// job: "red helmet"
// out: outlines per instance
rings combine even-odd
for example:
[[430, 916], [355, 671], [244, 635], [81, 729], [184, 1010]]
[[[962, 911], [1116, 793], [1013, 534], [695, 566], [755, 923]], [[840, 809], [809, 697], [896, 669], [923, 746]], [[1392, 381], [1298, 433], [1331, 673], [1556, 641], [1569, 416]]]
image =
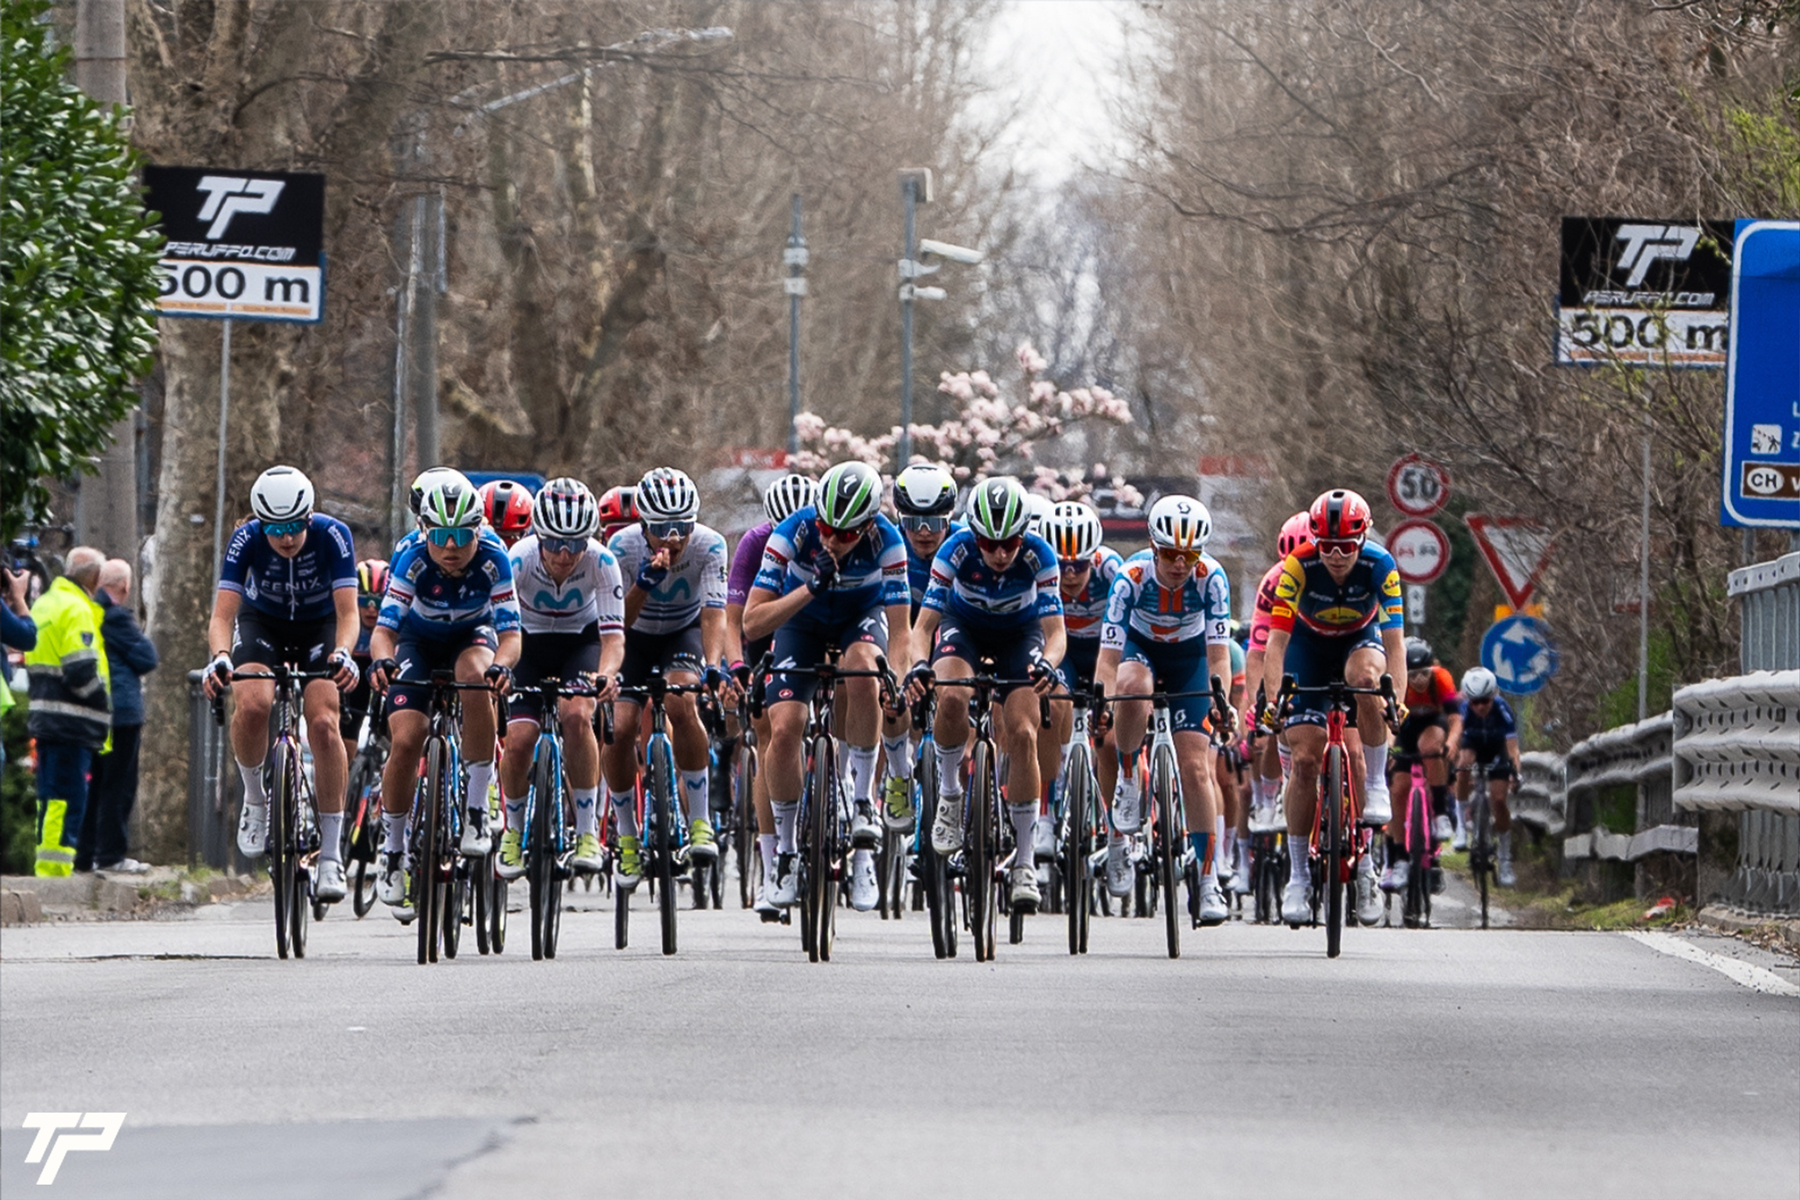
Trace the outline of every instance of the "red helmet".
[[532, 524], [533, 496], [529, 489], [514, 481], [503, 479], [490, 482], [482, 486], [479, 491], [488, 523], [508, 546], [530, 532]]
[[638, 519], [635, 486], [617, 486], [606, 491], [598, 500], [598, 513], [603, 532], [609, 534], [621, 526], [635, 523]]
[[389, 579], [389, 564], [386, 560], [376, 559], [367, 559], [357, 564], [357, 574], [359, 598], [365, 600], [372, 598], [378, 600], [382, 598], [386, 591]]
[[1293, 554], [1311, 540], [1310, 515], [1306, 512], [1297, 512], [1282, 525], [1278, 535], [1277, 544], [1279, 556], [1284, 559]]
[[1371, 524], [1370, 506], [1358, 493], [1344, 489], [1336, 489], [1320, 495], [1312, 504], [1309, 511], [1310, 534], [1314, 542], [1325, 540], [1360, 539], [1366, 536]]

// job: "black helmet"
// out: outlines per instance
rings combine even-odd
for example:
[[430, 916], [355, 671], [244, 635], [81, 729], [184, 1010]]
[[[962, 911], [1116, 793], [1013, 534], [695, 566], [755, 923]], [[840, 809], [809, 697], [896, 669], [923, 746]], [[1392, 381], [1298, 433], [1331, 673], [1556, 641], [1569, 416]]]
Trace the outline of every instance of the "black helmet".
[[1406, 638], [1405, 646], [1406, 652], [1406, 667], [1409, 672], [1428, 669], [1432, 665], [1434, 657], [1432, 648], [1426, 640], [1420, 637]]

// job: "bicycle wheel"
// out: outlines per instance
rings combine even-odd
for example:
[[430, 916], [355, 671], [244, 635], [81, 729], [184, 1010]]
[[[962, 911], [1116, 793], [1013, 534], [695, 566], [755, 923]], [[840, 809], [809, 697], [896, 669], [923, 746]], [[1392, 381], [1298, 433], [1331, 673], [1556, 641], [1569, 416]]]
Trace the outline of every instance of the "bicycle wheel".
[[815, 923], [813, 938], [815, 961], [830, 961], [834, 941], [838, 883], [836, 866], [839, 816], [838, 774], [834, 743], [829, 737], [818, 737], [814, 743], [810, 801], [807, 813], [810, 829], [807, 885], [810, 893], [809, 911]]
[[438, 959], [439, 909], [439, 873], [441, 865], [438, 857], [445, 812], [444, 779], [446, 768], [445, 743], [441, 737], [431, 737], [426, 744], [426, 773], [421, 785], [424, 797], [415, 856], [412, 883], [417, 940], [417, 961], [422, 965]]
[[1492, 830], [1492, 799], [1487, 793], [1487, 782], [1484, 778], [1480, 780], [1481, 792], [1476, 801], [1476, 845], [1479, 851], [1471, 854], [1471, 865], [1478, 863], [1475, 870], [1480, 896], [1481, 929], [1489, 929], [1489, 903], [1490, 881], [1495, 869]]
[[1409, 797], [1410, 828], [1407, 848], [1410, 860], [1407, 894], [1407, 924], [1417, 928], [1428, 928], [1430, 923], [1430, 808], [1428, 795], [1422, 793]]
[[545, 955], [545, 935], [553, 865], [550, 853], [550, 810], [553, 800], [553, 785], [548, 752], [540, 745], [534, 761], [530, 781], [530, 812], [525, 848], [532, 960], [541, 961]]
[[994, 811], [997, 803], [993, 773], [992, 746], [981, 739], [975, 746], [968, 806], [966, 864], [964, 890], [977, 961], [992, 961], [995, 953], [997, 890], [995, 882], [997, 821]]
[[269, 816], [269, 869], [273, 892], [277, 952], [280, 959], [288, 959], [290, 950], [290, 908], [292, 901], [290, 882], [291, 841], [288, 828], [293, 808], [290, 797], [296, 785], [296, 763], [292, 745], [284, 739], [276, 743], [272, 756], [273, 777], [267, 804]]
[[1325, 817], [1324, 839], [1325, 843], [1323, 888], [1325, 900], [1328, 957], [1334, 958], [1340, 955], [1344, 908], [1344, 890], [1341, 879], [1345, 832], [1344, 827], [1345, 788], [1346, 784], [1343, 747], [1332, 745], [1327, 748], [1323, 778], [1325, 786], [1320, 799]]
[[660, 916], [662, 954], [671, 956], [677, 952], [677, 933], [675, 856], [676, 846], [675, 830], [674, 767], [671, 748], [665, 738], [653, 741], [651, 752], [650, 793], [652, 811], [650, 815], [651, 843], [650, 857]]
[[468, 874], [463, 863], [454, 863], [450, 869], [451, 879], [446, 888], [446, 901], [442, 915], [442, 941], [444, 957], [454, 960], [460, 947], [461, 928], [465, 918], [465, 913], [471, 903]]
[[922, 881], [934, 957], [943, 959], [954, 954], [954, 939], [949, 930], [952, 906], [948, 898], [948, 885], [943, 861], [932, 847], [930, 834], [939, 801], [937, 758], [929, 739], [922, 739], [919, 757], [915, 767], [917, 824], [916, 833], [918, 848], [916, 867]]
[[758, 830], [753, 799], [753, 790], [756, 768], [756, 750], [747, 733], [739, 743], [735, 798], [735, 854], [738, 876], [741, 908], [749, 909], [754, 905], [756, 884], [755, 860]]
[[1063, 881], [1063, 904], [1067, 917], [1069, 953], [1074, 956], [1085, 952], [1089, 917], [1089, 896], [1088, 861], [1093, 825], [1091, 807], [1093, 799], [1088, 750], [1078, 739], [1070, 754], [1065, 776], [1065, 835], [1060, 873]]
[[471, 871], [473, 876], [472, 897], [472, 914], [478, 954], [484, 956], [491, 952], [490, 937], [490, 906], [492, 891], [489, 877], [493, 871], [492, 853], [471, 861]]
[[1170, 747], [1158, 745], [1152, 751], [1152, 793], [1158, 827], [1157, 877], [1162, 899], [1168, 957], [1175, 959], [1180, 957], [1180, 928], [1183, 914], [1182, 907], [1177, 901], [1177, 886], [1182, 876], [1181, 863], [1183, 844], [1176, 808], [1179, 799], [1176, 778], [1176, 767]]
[[489, 944], [492, 953], [496, 955], [503, 953], [505, 946], [509, 892], [509, 882], [499, 876], [493, 854], [489, 854], [488, 874], [488, 910]]

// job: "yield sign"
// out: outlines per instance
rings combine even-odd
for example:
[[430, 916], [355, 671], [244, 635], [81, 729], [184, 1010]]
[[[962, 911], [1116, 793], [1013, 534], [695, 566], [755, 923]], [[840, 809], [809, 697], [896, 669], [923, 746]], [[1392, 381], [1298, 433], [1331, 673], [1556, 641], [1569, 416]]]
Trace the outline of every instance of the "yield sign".
[[1551, 542], [1551, 534], [1541, 523], [1525, 518], [1469, 514], [1464, 519], [1480, 551], [1515, 609], [1524, 609], [1537, 585]]

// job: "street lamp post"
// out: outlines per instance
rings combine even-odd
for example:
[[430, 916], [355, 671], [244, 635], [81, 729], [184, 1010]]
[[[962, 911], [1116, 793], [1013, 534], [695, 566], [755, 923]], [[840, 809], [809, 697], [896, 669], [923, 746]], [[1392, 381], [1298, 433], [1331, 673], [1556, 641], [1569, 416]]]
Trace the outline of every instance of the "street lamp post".
[[788, 389], [789, 393], [789, 425], [787, 448], [790, 455], [798, 450], [797, 418], [800, 410], [799, 355], [800, 301], [807, 293], [807, 281], [804, 274], [809, 256], [802, 230], [802, 198], [797, 192], [792, 198], [792, 228], [784, 250], [784, 261], [789, 271], [783, 287], [789, 298], [789, 313], [790, 317]]
[[937, 272], [942, 267], [921, 261], [922, 256], [943, 258], [966, 265], [977, 265], [985, 259], [983, 251], [916, 237], [916, 206], [932, 200], [932, 174], [928, 168], [903, 169], [899, 174], [905, 214], [904, 256], [898, 264], [900, 284], [898, 292], [902, 313], [902, 389], [897, 463], [902, 469], [910, 460], [913, 388], [912, 377], [913, 300], [941, 300], [947, 296], [943, 288], [917, 285], [918, 278]]

